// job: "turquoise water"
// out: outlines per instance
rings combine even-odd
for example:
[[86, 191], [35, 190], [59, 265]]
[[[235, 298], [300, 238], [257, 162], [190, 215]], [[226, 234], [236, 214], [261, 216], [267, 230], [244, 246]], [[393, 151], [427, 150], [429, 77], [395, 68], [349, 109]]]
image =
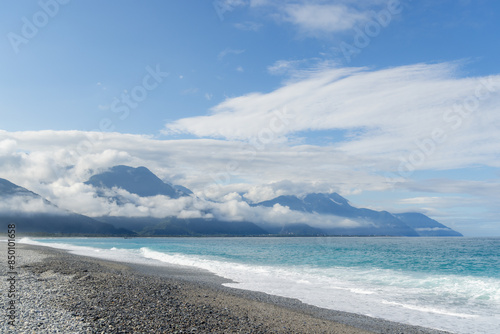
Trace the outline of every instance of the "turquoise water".
[[75, 253], [125, 261], [150, 263], [156, 265], [167, 263], [192, 266], [208, 270], [237, 282], [228, 285], [237, 288], [253, 290], [299, 299], [306, 303], [322, 307], [364, 314], [400, 322], [448, 330], [459, 333], [495, 333], [500, 324], [500, 238], [317, 238], [138, 238], [130, 239], [108, 238], [65, 238], [25, 240], [25, 242], [50, 244], [55, 247], [69, 249]]

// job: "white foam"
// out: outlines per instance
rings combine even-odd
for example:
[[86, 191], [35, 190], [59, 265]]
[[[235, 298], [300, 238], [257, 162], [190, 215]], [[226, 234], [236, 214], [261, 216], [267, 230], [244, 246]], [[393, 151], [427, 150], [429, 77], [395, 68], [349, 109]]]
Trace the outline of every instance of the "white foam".
[[[142, 247], [142, 252], [145, 257], [179, 265], [187, 265], [205, 269], [239, 283], [226, 283], [228, 287], [257, 291], [298, 299], [305, 303], [325, 308], [367, 315], [404, 323], [428, 327], [460, 333], [492, 333], [500, 325], [500, 321], [496, 315], [499, 309], [496, 303], [496, 309], [491, 308], [492, 304], [485, 304], [483, 308], [476, 304], [469, 310], [477, 295], [486, 293], [493, 299], [498, 298], [498, 280], [490, 285], [479, 278], [467, 277], [420, 275], [411, 275], [389, 270], [376, 269], [370, 270], [355, 268], [336, 268], [324, 269], [301, 267], [287, 268], [283, 267], [257, 266], [219, 261], [204, 257], [179, 254], [167, 254]], [[467, 302], [459, 305], [460, 296]]]
[[220, 260], [213, 257], [160, 252], [146, 247], [135, 250], [130, 250], [113, 247], [109, 249], [99, 249], [62, 243], [41, 243], [24, 237], [20, 242], [69, 250], [72, 254], [91, 256], [110, 260], [157, 265], [161, 263], [194, 267], [204, 269], [238, 283], [224, 284], [230, 287], [258, 291], [280, 296], [298, 299], [305, 303], [325, 308], [367, 315], [404, 323], [445, 330], [457, 333], [494, 333], [500, 326], [500, 298], [500, 279], [443, 275], [418, 274], [392, 270], [359, 268], [316, 268], [304, 266], [283, 267], [245, 264]]
[[48, 247], [65, 250], [72, 254], [93, 257], [107, 260], [131, 263], [144, 264], [159, 265], [158, 261], [154, 261], [149, 259], [145, 259], [140, 253], [139, 251], [135, 250], [119, 249], [114, 247], [109, 249], [103, 249], [92, 247], [80, 246], [64, 243], [52, 243], [40, 242], [27, 237], [20, 239], [19, 243], [35, 245]]
[[429, 307], [424, 307], [393, 302], [382, 300], [382, 303], [388, 305], [394, 305], [409, 309], [423, 312], [432, 313], [451, 316], [461, 318], [479, 318], [477, 317], [479, 316], [475, 315], [460, 313], [456, 313], [448, 311], [442, 309], [438, 309]]

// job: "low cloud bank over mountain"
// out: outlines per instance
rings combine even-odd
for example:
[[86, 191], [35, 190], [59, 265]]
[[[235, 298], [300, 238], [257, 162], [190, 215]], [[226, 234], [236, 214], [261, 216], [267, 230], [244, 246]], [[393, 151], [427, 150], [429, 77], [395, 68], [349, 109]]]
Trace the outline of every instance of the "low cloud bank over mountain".
[[[0, 207], [0, 217], [3, 221], [16, 220], [23, 224], [19, 217], [31, 217], [30, 227], [26, 232], [109, 234], [170, 235], [261, 235], [274, 234], [297, 235], [379, 235], [402, 236], [460, 236], [461, 234], [420, 213], [392, 214], [388, 212], [353, 207], [346, 199], [336, 193], [312, 193], [301, 196], [279, 196], [270, 200], [253, 203], [239, 193], [230, 193], [217, 200], [197, 196], [185, 187], [164, 182], [147, 168], [119, 165], [90, 176], [88, 181], [70, 186], [66, 190], [73, 188], [79, 198], [72, 197], [67, 191], [49, 201], [28, 190], [2, 179], [0, 185], [0, 196], [2, 200]], [[63, 228], [65, 220], [68, 228]]]

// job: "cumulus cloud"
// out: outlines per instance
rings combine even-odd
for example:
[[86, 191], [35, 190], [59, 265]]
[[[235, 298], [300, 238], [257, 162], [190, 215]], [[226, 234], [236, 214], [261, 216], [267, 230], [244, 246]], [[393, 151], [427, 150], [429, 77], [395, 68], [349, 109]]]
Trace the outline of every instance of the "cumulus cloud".
[[[326, 217], [314, 214], [292, 212], [289, 208], [278, 205], [271, 208], [251, 206], [246, 200], [261, 201], [276, 195], [289, 193], [298, 190], [314, 189], [314, 185], [307, 182], [301, 184], [285, 181], [260, 186], [254, 182], [240, 183], [229, 182], [221, 184], [217, 171], [226, 169], [230, 157], [242, 159], [240, 175], [247, 173], [256, 166], [247, 166], [239, 154], [240, 144], [208, 140], [178, 141], [171, 142], [152, 139], [148, 137], [109, 133], [104, 134], [49, 131], [33, 132], [12, 132], [0, 131], [0, 141], [14, 143], [19, 150], [7, 150], [0, 158], [3, 162], [10, 160], [12, 165], [4, 164], [0, 176], [39, 194], [59, 207], [48, 205], [40, 199], [16, 198], [3, 201], [0, 211], [5, 212], [16, 211], [61, 213], [67, 210], [93, 217], [106, 216], [146, 217], [213, 218], [229, 221], [247, 221], [281, 226], [286, 223], [306, 223], [317, 227], [353, 226], [357, 223], [334, 217]], [[83, 183], [92, 175], [117, 164], [145, 165], [165, 180], [175, 174], [194, 185], [201, 184], [200, 188], [192, 188], [198, 196], [171, 199], [165, 196], [141, 197], [121, 189], [99, 190]], [[262, 171], [249, 178], [264, 180], [283, 177], [281, 167], [266, 174], [267, 164], [273, 161], [270, 154], [276, 158], [280, 151], [276, 147], [273, 153], [258, 152], [265, 155], [255, 161]], [[301, 157], [294, 155], [292, 159], [299, 161]], [[282, 156], [287, 159], [288, 153]], [[280, 161], [287, 164], [292, 162]], [[213, 173], [206, 172], [212, 169]]]
[[0, 141], [0, 155], [6, 155], [10, 154], [14, 151], [17, 146], [17, 142], [14, 140], [10, 139], [7, 139]]

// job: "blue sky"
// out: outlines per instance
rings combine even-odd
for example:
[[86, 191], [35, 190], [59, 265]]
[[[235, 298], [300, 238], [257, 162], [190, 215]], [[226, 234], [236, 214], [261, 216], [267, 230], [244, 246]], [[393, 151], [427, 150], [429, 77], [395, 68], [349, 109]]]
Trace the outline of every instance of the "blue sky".
[[[499, 128], [500, 56], [500, 4], [492, 0], [432, 1], [362, 0], [358, 1], [286, 0], [147, 1], [4, 1], [0, 15], [0, 153], [3, 157], [3, 177], [32, 188], [57, 201], [58, 188], [85, 181], [85, 171], [108, 167], [114, 164], [146, 165], [163, 178], [188, 186], [202, 195], [219, 199], [236, 192], [249, 200], [262, 200], [279, 194], [315, 191], [337, 191], [357, 205], [396, 211], [419, 210], [468, 235], [500, 235]], [[74, 174], [54, 174], [53, 170], [65, 170], [74, 165]], [[215, 183], [218, 187], [208, 194], [202, 190]], [[95, 137], [84, 150], [89, 137]]]

